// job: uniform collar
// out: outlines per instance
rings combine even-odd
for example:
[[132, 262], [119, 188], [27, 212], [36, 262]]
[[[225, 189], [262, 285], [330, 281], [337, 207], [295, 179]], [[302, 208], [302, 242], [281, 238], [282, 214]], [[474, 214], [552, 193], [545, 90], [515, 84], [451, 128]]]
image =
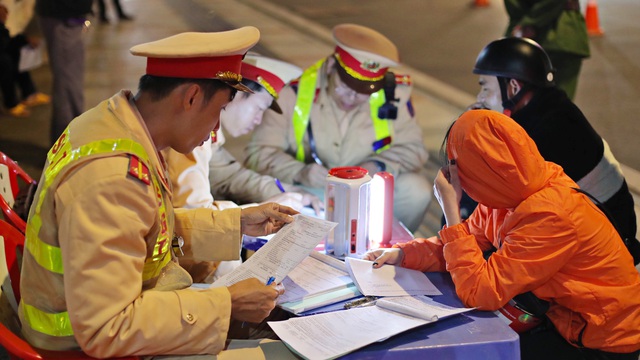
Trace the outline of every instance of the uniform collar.
[[149, 157], [151, 164], [148, 164], [155, 169], [160, 181], [167, 192], [171, 195], [172, 192], [167, 171], [168, 167], [165, 161], [159, 152], [153, 141], [146, 125], [134, 102], [132, 92], [128, 90], [122, 90], [110, 99], [108, 105], [109, 110], [120, 120], [131, 133], [131, 137], [136, 140], [143, 146]]

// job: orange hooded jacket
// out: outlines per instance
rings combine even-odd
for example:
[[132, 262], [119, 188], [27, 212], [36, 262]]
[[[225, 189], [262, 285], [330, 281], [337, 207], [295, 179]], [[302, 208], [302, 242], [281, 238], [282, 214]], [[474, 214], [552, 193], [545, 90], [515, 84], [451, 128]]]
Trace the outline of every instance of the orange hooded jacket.
[[[622, 240], [606, 217], [588, 198], [572, 189], [577, 186], [556, 164], [544, 161], [535, 144], [521, 127], [511, 119], [499, 113], [485, 110], [475, 110], [464, 113], [452, 127], [447, 140], [448, 159], [456, 159], [461, 186], [479, 205], [466, 222], [439, 231], [440, 238], [418, 239], [395, 246], [402, 248], [405, 254], [402, 266], [427, 271], [450, 271], [457, 293], [466, 306], [493, 311], [503, 306], [516, 295], [530, 291], [551, 304], [547, 315], [564, 338], [574, 345], [611, 352], [626, 353], [640, 349], [640, 277]], [[482, 250], [498, 249], [488, 260], [483, 259]]]

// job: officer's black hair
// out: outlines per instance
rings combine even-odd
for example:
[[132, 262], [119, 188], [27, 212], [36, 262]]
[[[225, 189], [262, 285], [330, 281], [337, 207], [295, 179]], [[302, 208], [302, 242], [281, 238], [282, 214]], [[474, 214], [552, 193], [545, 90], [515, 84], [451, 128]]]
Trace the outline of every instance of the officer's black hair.
[[158, 101], [168, 96], [174, 89], [183, 84], [192, 83], [198, 85], [204, 91], [205, 104], [207, 104], [213, 97], [217, 91], [226, 88], [231, 89], [230, 98], [229, 100], [232, 100], [237, 90], [224, 82], [214, 79], [192, 79], [184, 78], [162, 77], [145, 74], [140, 78], [138, 88], [139, 91], [148, 93], [153, 101]]
[[[243, 78], [241, 82], [243, 84], [246, 86], [255, 93], [257, 93], [261, 91], [266, 91], [266, 89], [261, 85], [257, 82], [246, 78]], [[250, 93], [243, 93], [243, 96], [246, 97], [250, 95]]]

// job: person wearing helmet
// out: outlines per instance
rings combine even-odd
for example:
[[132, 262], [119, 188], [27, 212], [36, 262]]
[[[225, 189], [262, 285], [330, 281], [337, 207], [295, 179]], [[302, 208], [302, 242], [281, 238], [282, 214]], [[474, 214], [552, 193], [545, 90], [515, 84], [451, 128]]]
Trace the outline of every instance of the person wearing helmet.
[[[485, 311], [503, 311], [517, 298], [516, 306], [524, 305], [519, 294], [530, 294], [546, 304], [546, 309], [535, 313], [540, 321], [538, 327], [528, 330], [519, 325], [529, 323], [531, 316], [515, 312], [512, 305], [503, 318], [511, 322], [510, 326], [520, 334], [520, 359], [525, 360], [596, 360], [637, 360], [640, 353], [640, 275], [633, 266], [630, 254], [619, 250], [623, 245], [620, 237], [613, 226], [585, 195], [575, 190], [576, 185], [558, 165], [544, 160], [535, 144], [521, 126], [503, 114], [488, 110], [470, 110], [461, 115], [448, 131], [444, 144], [447, 163], [438, 173], [434, 182], [434, 195], [446, 216], [447, 225], [434, 237], [395, 244], [392, 248], [368, 251], [362, 258], [373, 261], [374, 269], [387, 263], [421, 271], [448, 271], [455, 285], [456, 293], [465, 306]], [[462, 189], [480, 203], [466, 222], [462, 220], [458, 203]], [[486, 261], [482, 253], [492, 249], [497, 249]]]
[[634, 258], [634, 264], [640, 263], [640, 244], [636, 239], [637, 226], [633, 199], [619, 164], [612, 153], [607, 143], [594, 129], [580, 110], [555, 83], [555, 71], [548, 55], [534, 40], [512, 37], [499, 39], [488, 44], [478, 55], [473, 72], [479, 75], [479, 82], [481, 89], [472, 108], [486, 108], [503, 112], [521, 125], [535, 142], [540, 152], [545, 159], [559, 164], [570, 177], [585, 191], [597, 199], [609, 213], [610, 219], [617, 228]]
[[590, 56], [589, 41], [585, 20], [580, 10], [579, 0], [504, 0], [505, 9], [509, 16], [509, 23], [506, 30], [505, 36], [512, 36], [529, 38], [539, 43], [549, 56], [556, 69], [555, 80], [557, 86], [566, 92], [569, 98], [573, 100], [576, 92], [577, 82], [583, 59]]

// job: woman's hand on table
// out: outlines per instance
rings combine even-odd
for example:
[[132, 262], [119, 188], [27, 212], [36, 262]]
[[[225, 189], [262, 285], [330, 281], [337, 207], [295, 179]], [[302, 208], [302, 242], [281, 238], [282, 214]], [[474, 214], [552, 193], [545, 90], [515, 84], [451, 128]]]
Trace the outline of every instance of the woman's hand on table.
[[379, 268], [384, 264], [395, 265], [399, 266], [402, 262], [404, 257], [404, 253], [402, 249], [398, 248], [391, 248], [387, 249], [381, 249], [371, 250], [366, 253], [362, 257], [363, 260], [373, 261], [373, 268]]

